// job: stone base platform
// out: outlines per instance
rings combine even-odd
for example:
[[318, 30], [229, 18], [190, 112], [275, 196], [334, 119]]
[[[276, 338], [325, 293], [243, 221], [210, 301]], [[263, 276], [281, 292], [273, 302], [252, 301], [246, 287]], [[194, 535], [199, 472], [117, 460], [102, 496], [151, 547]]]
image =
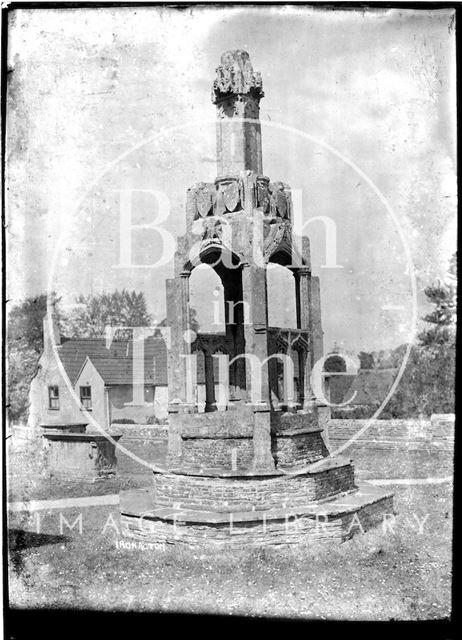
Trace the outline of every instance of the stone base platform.
[[[126, 491], [120, 493], [121, 532], [124, 536], [161, 545], [168, 544], [206, 549], [247, 547], [251, 545], [261, 546], [290, 545], [334, 541], [340, 542], [382, 524], [386, 514], [393, 514], [393, 493], [383, 491], [365, 482], [359, 486], [326, 499], [313, 502], [292, 501], [282, 504], [253, 504], [250, 499], [242, 500], [232, 509], [224, 505], [220, 508], [198, 508], [194, 500], [177, 502], [173, 498], [170, 505], [158, 504], [153, 488]], [[215, 484], [216, 478], [199, 478]], [[252, 484], [259, 484], [263, 480], [246, 480]], [[292, 478], [284, 478], [278, 482], [286, 482]], [[305, 476], [297, 477], [302, 484]], [[214, 487], [214, 493], [219, 492], [219, 488]]]
[[225, 548], [285, 545], [333, 541], [340, 542], [382, 523], [386, 514], [393, 515], [393, 495], [366, 484], [356, 485], [352, 460], [344, 456], [331, 456], [323, 440], [322, 431], [313, 413], [252, 413], [250, 421], [244, 407], [243, 414], [236, 410], [216, 417], [212, 414], [177, 414], [170, 424], [169, 447], [165, 468], [153, 468], [153, 483], [150, 488], [120, 492], [121, 533], [125, 536], [160, 545], [199, 547], [203, 551]]

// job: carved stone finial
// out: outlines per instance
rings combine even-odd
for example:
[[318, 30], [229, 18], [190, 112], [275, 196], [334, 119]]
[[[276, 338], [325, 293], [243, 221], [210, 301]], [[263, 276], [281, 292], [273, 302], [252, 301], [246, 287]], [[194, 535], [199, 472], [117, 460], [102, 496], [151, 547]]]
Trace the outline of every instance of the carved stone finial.
[[217, 76], [213, 83], [212, 96], [212, 102], [216, 104], [231, 95], [245, 94], [249, 94], [258, 101], [264, 96], [261, 75], [259, 72], [254, 72], [248, 53], [243, 50], [233, 50], [222, 53], [221, 60], [221, 64], [216, 68]]

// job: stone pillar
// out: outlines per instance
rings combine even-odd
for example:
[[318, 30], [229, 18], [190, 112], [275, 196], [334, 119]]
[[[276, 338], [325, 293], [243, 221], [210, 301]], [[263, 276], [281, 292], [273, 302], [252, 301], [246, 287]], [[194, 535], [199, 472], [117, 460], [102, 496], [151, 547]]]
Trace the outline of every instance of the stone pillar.
[[[310, 328], [312, 348], [311, 359], [311, 368], [324, 355], [323, 342], [323, 333], [321, 321], [320, 283], [318, 277], [311, 277], [311, 283]], [[319, 425], [323, 430], [322, 436], [327, 448], [329, 448], [329, 439], [328, 424], [330, 420], [331, 413], [330, 406], [317, 403], [317, 410]]]
[[213, 358], [211, 354], [205, 351], [204, 356], [205, 384], [206, 399], [205, 404], [205, 412], [210, 412], [217, 411], [217, 408], [215, 394], [215, 385], [213, 365]]
[[195, 404], [187, 397], [186, 370], [188, 363], [185, 357], [191, 355], [190, 340], [184, 340], [190, 324], [189, 313], [189, 272], [184, 272], [179, 276], [167, 280], [167, 322], [170, 329], [170, 347], [168, 351], [168, 369], [169, 413], [190, 412], [194, 410]]
[[[245, 353], [251, 357], [246, 360], [246, 391], [247, 401], [254, 411], [254, 429], [253, 436], [254, 458], [253, 465], [255, 470], [262, 471], [269, 471], [274, 470], [274, 460], [271, 453], [270, 402], [270, 393], [268, 379], [268, 345], [267, 280], [266, 267], [244, 264], [242, 271], [242, 279], [243, 301], [249, 304], [250, 324], [244, 326], [245, 344]], [[252, 398], [252, 385], [257, 379], [252, 377], [251, 359], [255, 359], [255, 366], [260, 368], [258, 398], [260, 402], [254, 402]]]
[[252, 387], [252, 373], [250, 363], [252, 357], [257, 358], [261, 366], [261, 386], [258, 396], [260, 400], [257, 404], [262, 404], [269, 409], [268, 364], [266, 360], [268, 356], [267, 317], [267, 286], [266, 267], [259, 267], [255, 265], [244, 264], [242, 271], [243, 302], [249, 306], [250, 324], [244, 325], [245, 353], [250, 356], [246, 360], [246, 392], [247, 402], [254, 404], [251, 397]]
[[261, 75], [254, 72], [248, 53], [242, 50], [224, 52], [221, 58], [221, 63], [217, 69], [217, 76], [213, 85], [212, 100], [217, 106], [217, 152], [218, 172], [219, 176], [234, 175], [243, 170], [250, 170], [262, 175], [261, 128], [259, 118], [259, 103], [264, 94], [262, 88]]
[[263, 171], [262, 166], [261, 127], [259, 119], [259, 111], [258, 102], [245, 96], [234, 96], [217, 104], [217, 150], [218, 176], [234, 175], [243, 170], [250, 170], [260, 175]]
[[310, 286], [311, 274], [307, 268], [299, 268], [298, 271], [299, 288], [300, 320], [300, 329], [310, 329]]
[[169, 466], [175, 466], [181, 458], [182, 446], [182, 441], [180, 433], [181, 425], [181, 420], [175, 420], [176, 415], [180, 418], [179, 414], [197, 411], [195, 402], [188, 402], [187, 393], [187, 378], [186, 373], [187, 361], [185, 357], [191, 354], [190, 342], [185, 339], [185, 333], [189, 328], [190, 321], [189, 312], [189, 272], [184, 272], [175, 278], [166, 280], [167, 316], [167, 324], [170, 329], [170, 344], [167, 350], [168, 388], [168, 411], [171, 417], [168, 438], [168, 454], [167, 458]]
[[[221, 276], [224, 288], [225, 308], [225, 321], [227, 342], [231, 347], [228, 355], [231, 361], [244, 350], [244, 343], [243, 326], [246, 319], [245, 310], [242, 303], [242, 294], [241, 269], [235, 269], [233, 270], [224, 270]], [[229, 366], [229, 403], [233, 404], [241, 400], [242, 395], [241, 390], [245, 388], [245, 365], [242, 359], [237, 359]]]
[[[331, 418], [331, 409], [330, 405], [318, 403], [317, 408], [319, 425], [323, 430], [322, 437], [327, 448], [330, 449], [329, 429], [329, 425]], [[330, 375], [324, 378], [323, 388], [325, 397], [330, 403]]]
[[[296, 288], [297, 322], [299, 328], [305, 330], [309, 330], [310, 340], [310, 347], [313, 343], [310, 323], [311, 317], [310, 309], [311, 305], [311, 274], [308, 267], [298, 267], [294, 272]], [[299, 368], [301, 381], [302, 385], [300, 391], [303, 401], [303, 410], [309, 410], [313, 406], [314, 399], [310, 381], [311, 369], [311, 360], [312, 354], [305, 353], [299, 350]]]
[[311, 277], [311, 283], [310, 328], [313, 348], [312, 349], [312, 367], [323, 355], [323, 333], [321, 321], [320, 283], [319, 281], [319, 277]]

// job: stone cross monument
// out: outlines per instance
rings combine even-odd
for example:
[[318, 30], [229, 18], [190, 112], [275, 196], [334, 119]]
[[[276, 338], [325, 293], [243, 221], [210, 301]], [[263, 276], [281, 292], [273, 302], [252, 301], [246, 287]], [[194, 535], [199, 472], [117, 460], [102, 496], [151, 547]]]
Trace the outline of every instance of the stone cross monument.
[[[167, 316], [172, 338], [169, 360], [170, 459], [172, 463], [200, 465], [207, 469], [231, 470], [231, 464], [245, 471], [273, 472], [278, 461], [271, 440], [271, 427], [280, 421], [281, 410], [275, 411], [271, 398], [278, 398], [278, 372], [288, 359], [277, 357], [279, 353], [288, 357], [298, 369], [299, 403], [292, 397], [286, 398], [291, 417], [312, 427], [316, 424], [316, 409], [309, 386], [310, 367], [314, 359], [322, 355], [322, 333], [320, 324], [319, 281], [311, 276], [309, 241], [304, 239], [302, 255], [298, 255], [292, 241], [292, 206], [290, 188], [281, 182], [272, 182], [262, 174], [261, 126], [259, 120], [259, 103], [264, 94], [260, 74], [254, 72], [247, 52], [238, 50], [223, 54], [213, 86], [212, 99], [217, 109], [217, 154], [219, 174], [214, 183], [201, 183], [189, 189], [187, 197], [187, 232], [179, 241], [175, 264], [175, 278], [167, 282]], [[189, 277], [193, 269], [202, 262], [213, 265], [224, 286], [226, 336], [199, 335], [190, 343], [189, 290]], [[215, 396], [214, 355], [222, 354], [228, 357], [227, 412], [210, 420], [208, 415], [198, 414], [194, 399], [188, 392], [187, 357], [196, 351], [204, 351], [207, 413], [217, 408]], [[267, 281], [267, 266], [269, 262], [287, 266], [293, 271], [297, 310], [297, 326], [289, 330], [268, 326]], [[182, 438], [185, 428], [189, 435], [194, 425], [206, 426], [216, 442], [198, 457], [193, 453], [198, 447], [197, 438]], [[230, 430], [240, 430], [237, 438], [230, 438]], [[303, 409], [303, 418], [297, 417], [296, 408]]]
[[[216, 135], [218, 175], [213, 183], [197, 183], [186, 192], [186, 234], [178, 239], [173, 278], [167, 281], [167, 324], [171, 331], [168, 352], [169, 429], [167, 467], [155, 469], [153, 489], [121, 493], [121, 520], [125, 535], [193, 545], [209, 540], [215, 543], [233, 544], [253, 540], [262, 544], [298, 542], [307, 538], [344, 538], [348, 536], [348, 515], [364, 513], [364, 529], [375, 524], [384, 510], [392, 511], [392, 496], [370, 487], [358, 491], [350, 459], [330, 456], [319, 421], [319, 408], [310, 387], [311, 368], [323, 353], [319, 281], [311, 272], [309, 238], [296, 242], [293, 232], [293, 211], [290, 186], [263, 175], [261, 128], [258, 108], [264, 95], [260, 73], [254, 71], [247, 52], [239, 50], [223, 53], [213, 85], [212, 99], [217, 111]], [[210, 334], [192, 332], [189, 302], [189, 279], [194, 268], [203, 263], [211, 265], [223, 283], [225, 306], [225, 333]], [[292, 272], [296, 303], [296, 325], [290, 329], [268, 326], [267, 269], [269, 262], [285, 266]], [[199, 413], [196, 398], [196, 356], [203, 352], [206, 383], [205, 412]], [[330, 511], [330, 520], [320, 532], [317, 526], [321, 500], [323, 513]], [[298, 523], [291, 531], [287, 526], [288, 518]]]

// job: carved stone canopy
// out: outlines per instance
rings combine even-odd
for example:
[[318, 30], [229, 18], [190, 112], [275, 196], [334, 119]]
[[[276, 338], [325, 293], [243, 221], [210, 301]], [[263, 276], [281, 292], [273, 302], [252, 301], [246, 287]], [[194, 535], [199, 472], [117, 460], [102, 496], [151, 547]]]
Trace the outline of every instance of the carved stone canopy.
[[233, 50], [222, 53], [221, 60], [221, 64], [216, 68], [217, 76], [213, 83], [212, 96], [212, 102], [216, 104], [227, 98], [231, 95], [244, 95], [248, 94], [258, 101], [264, 96], [261, 75], [259, 72], [254, 72], [248, 53], [243, 50]]
[[188, 196], [193, 212], [193, 220], [210, 216], [220, 216], [242, 210], [248, 205], [252, 208], [259, 208], [265, 217], [285, 220], [290, 224], [292, 219], [292, 211], [290, 187], [280, 181], [271, 183], [266, 176], [253, 174], [249, 172], [245, 175], [230, 175], [220, 176], [212, 183], [198, 183], [189, 189]]

